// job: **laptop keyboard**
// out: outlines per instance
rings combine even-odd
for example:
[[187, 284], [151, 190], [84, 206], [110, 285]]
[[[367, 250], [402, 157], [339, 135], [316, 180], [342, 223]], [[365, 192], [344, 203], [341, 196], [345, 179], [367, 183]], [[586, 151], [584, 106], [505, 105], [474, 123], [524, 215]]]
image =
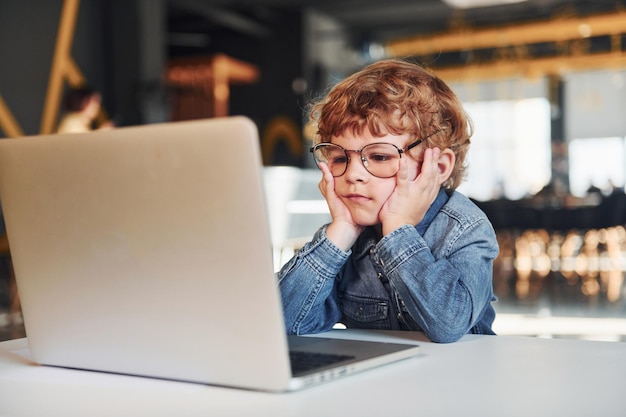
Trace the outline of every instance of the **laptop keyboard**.
[[354, 359], [355, 356], [324, 353], [297, 351], [290, 351], [290, 359], [292, 371], [293, 374], [297, 374], [320, 368], [344, 361]]

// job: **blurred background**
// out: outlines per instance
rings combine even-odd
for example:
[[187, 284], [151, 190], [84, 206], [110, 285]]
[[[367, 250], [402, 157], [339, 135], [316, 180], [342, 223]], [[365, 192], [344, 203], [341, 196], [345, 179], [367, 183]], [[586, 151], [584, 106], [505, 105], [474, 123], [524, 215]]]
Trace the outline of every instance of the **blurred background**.
[[[624, 187], [626, 172], [626, 2], [618, 0], [384, 0], [54, 0], [0, 1], [0, 138], [55, 133], [65, 112], [64, 97], [73, 90], [87, 85], [100, 94], [101, 106], [92, 128], [112, 124], [117, 127], [244, 114], [256, 122], [260, 133], [277, 269], [329, 216], [316, 186], [319, 176], [307, 152], [308, 142], [303, 128], [307, 104], [340, 79], [367, 64], [386, 57], [408, 57], [432, 69], [457, 92], [475, 125], [468, 181], [459, 189], [480, 205], [496, 227], [501, 250], [494, 272], [498, 333], [620, 341], [626, 340], [626, 315], [624, 277], [626, 266], [626, 207]], [[0, 226], [0, 340], [24, 336], [17, 289], [14, 282], [8, 242]]]

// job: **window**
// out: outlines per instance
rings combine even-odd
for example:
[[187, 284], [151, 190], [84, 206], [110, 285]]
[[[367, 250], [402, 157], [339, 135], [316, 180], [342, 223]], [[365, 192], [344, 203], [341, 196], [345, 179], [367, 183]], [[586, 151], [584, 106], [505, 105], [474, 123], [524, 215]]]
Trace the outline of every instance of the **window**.
[[626, 110], [626, 70], [607, 69], [607, 70], [576, 72], [565, 75], [565, 98], [567, 115], [565, 119], [568, 142], [570, 189], [575, 196], [584, 196], [591, 185], [606, 192], [611, 184], [623, 188], [625, 179], [626, 145], [626, 119], [622, 116]]
[[495, 198], [519, 199], [537, 192], [550, 181], [551, 172], [550, 129], [550, 104], [546, 98], [527, 98], [516, 100], [500, 100], [465, 103], [464, 107], [472, 119], [474, 130], [470, 151], [468, 155], [469, 173], [467, 180], [459, 187], [459, 191], [477, 200], [484, 201]]
[[606, 192], [610, 192], [612, 187], [624, 187], [626, 155], [625, 138], [615, 137], [607, 138], [589, 138], [572, 140], [568, 145], [569, 159], [569, 167], [570, 189], [572, 194], [579, 197], [584, 197], [591, 186]]

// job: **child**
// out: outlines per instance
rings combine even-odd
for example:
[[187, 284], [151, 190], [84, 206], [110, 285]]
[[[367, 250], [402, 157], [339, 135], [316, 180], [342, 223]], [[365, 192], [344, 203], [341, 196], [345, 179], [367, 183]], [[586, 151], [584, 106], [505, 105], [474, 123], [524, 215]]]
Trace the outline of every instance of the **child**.
[[349, 328], [421, 330], [434, 342], [454, 342], [467, 333], [494, 334], [491, 328], [496, 313], [490, 303], [495, 300], [492, 288], [492, 266], [498, 247], [494, 231], [487, 217], [466, 197], [455, 191], [465, 173], [465, 160], [470, 142], [471, 127], [459, 100], [445, 83], [418, 65], [402, 60], [384, 60], [370, 65], [336, 85], [323, 100], [313, 105], [310, 116], [317, 129], [314, 146], [311, 151], [322, 173], [319, 189], [328, 203], [332, 221], [318, 230], [314, 236], [278, 273], [287, 332], [292, 335], [328, 331], [339, 321]]

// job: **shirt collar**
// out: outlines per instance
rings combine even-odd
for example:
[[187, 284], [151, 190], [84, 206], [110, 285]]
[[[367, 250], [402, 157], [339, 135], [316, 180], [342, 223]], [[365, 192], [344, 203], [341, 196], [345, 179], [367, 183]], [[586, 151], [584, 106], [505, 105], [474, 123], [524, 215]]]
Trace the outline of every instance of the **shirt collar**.
[[437, 196], [427, 211], [424, 217], [421, 222], [416, 225], [416, 228], [419, 234], [423, 236], [428, 227], [433, 220], [437, 214], [446, 203], [448, 201], [449, 197], [444, 188], [440, 188]]

